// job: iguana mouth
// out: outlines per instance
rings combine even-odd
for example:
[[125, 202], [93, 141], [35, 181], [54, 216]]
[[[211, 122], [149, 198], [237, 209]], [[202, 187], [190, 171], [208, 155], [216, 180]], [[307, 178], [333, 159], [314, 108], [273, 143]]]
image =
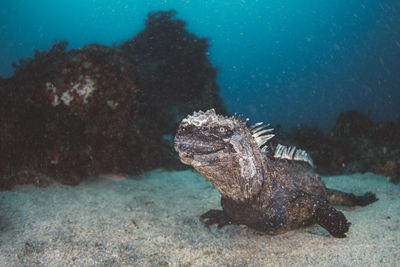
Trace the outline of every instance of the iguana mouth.
[[175, 140], [175, 150], [178, 151], [182, 152], [189, 155], [203, 155], [215, 153], [224, 149], [225, 147], [226, 146], [222, 143], [216, 142], [208, 142], [204, 141], [185, 138], [176, 137]]

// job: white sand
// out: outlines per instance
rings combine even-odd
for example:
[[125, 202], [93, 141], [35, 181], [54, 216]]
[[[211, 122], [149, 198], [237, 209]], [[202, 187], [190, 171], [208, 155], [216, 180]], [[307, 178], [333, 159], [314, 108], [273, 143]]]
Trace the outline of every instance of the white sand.
[[328, 186], [359, 194], [369, 191], [376, 192], [380, 200], [366, 207], [358, 207], [351, 211], [343, 211], [352, 224], [347, 238], [341, 239], [332, 238], [325, 230], [317, 225], [276, 236], [261, 235], [243, 226], [228, 226], [221, 229], [214, 227], [208, 229], [198, 219], [201, 214], [212, 208], [220, 208], [218, 192], [203, 178], [194, 171], [170, 172], [157, 170], [142, 176], [121, 181], [104, 180], [87, 182], [75, 187], [56, 185], [43, 189], [30, 186], [20, 186], [11, 191], [0, 191], [0, 266], [212, 266], [295, 266], [312, 265], [335, 266], [398, 266], [400, 262], [400, 186], [391, 184], [382, 176], [369, 174], [329, 177], [325, 179]]

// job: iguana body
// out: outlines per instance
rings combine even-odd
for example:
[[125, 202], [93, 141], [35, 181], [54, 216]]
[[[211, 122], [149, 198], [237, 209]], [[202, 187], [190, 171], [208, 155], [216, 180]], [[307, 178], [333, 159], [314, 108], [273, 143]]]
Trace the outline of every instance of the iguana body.
[[181, 122], [175, 140], [175, 148], [183, 163], [191, 165], [217, 188], [221, 194], [221, 202], [223, 210], [211, 210], [200, 217], [208, 225], [216, 223], [220, 226], [230, 223], [243, 224], [257, 230], [272, 234], [279, 234], [299, 227], [316, 223], [328, 230], [335, 237], [344, 237], [349, 228], [350, 224], [342, 213], [330, 205], [364, 206], [377, 200], [374, 194], [368, 193], [360, 197], [335, 190], [327, 189], [320, 177], [314, 170], [312, 160], [305, 151], [280, 145], [274, 145], [271, 140], [274, 136], [271, 129], [261, 124], [257, 124], [249, 127], [246, 122], [234, 117], [225, 117], [217, 114], [212, 109], [205, 112], [200, 111], [190, 115]]

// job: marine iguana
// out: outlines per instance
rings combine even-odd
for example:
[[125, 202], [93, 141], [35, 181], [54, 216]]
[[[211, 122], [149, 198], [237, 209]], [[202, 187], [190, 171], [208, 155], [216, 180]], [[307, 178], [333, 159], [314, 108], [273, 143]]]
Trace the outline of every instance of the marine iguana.
[[323, 227], [334, 237], [343, 238], [348, 230], [350, 225], [342, 212], [330, 205], [356, 206], [355, 205], [365, 206], [377, 200], [375, 194], [369, 192], [362, 196], [358, 196], [332, 189], [326, 188], [324, 183], [314, 169], [311, 157], [303, 150], [277, 144], [270, 140], [274, 138], [273, 129], [260, 123], [251, 126], [247, 126], [247, 120], [233, 117], [227, 117], [216, 114], [214, 108], [205, 112], [201, 111], [191, 114], [181, 122], [174, 140], [174, 146], [181, 160], [185, 164], [191, 165], [217, 188], [221, 195], [221, 203], [223, 210], [210, 210], [199, 217], [207, 226], [217, 223], [219, 228], [225, 225], [233, 223], [246, 225], [251, 228], [270, 234], [279, 234], [294, 229], [316, 223]]

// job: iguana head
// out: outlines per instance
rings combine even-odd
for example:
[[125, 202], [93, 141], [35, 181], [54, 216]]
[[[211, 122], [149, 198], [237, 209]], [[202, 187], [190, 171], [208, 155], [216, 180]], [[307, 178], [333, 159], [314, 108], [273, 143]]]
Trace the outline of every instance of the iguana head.
[[205, 112], [202, 111], [196, 112], [182, 120], [175, 137], [175, 149], [178, 153], [183, 163], [195, 166], [209, 165], [217, 160], [224, 161], [224, 154], [230, 154], [235, 153], [234, 149], [230, 141], [240, 130], [241, 126], [239, 122], [216, 114], [214, 108]]
[[175, 149], [178, 153], [183, 163], [195, 166], [205, 165], [209, 165], [211, 158], [216, 157], [222, 162], [224, 159], [223, 154], [239, 154], [243, 156], [251, 154], [253, 150], [266, 150], [265, 143], [275, 135], [269, 133], [273, 130], [260, 123], [249, 127], [246, 125], [246, 121], [232, 117], [218, 116], [213, 108], [205, 112], [202, 111], [196, 112], [182, 120], [175, 137]]
[[186, 164], [191, 165], [215, 185], [223, 195], [228, 195], [233, 198], [242, 198], [254, 192], [252, 184], [261, 184], [263, 173], [261, 148], [273, 135], [264, 135], [272, 130], [258, 127], [258, 134], [254, 134], [249, 127], [247, 127], [246, 122], [234, 117], [227, 117], [216, 114], [214, 108], [205, 112], [202, 111], [196, 112], [182, 120], [175, 137], [175, 149], [179, 154], [181, 161]]

